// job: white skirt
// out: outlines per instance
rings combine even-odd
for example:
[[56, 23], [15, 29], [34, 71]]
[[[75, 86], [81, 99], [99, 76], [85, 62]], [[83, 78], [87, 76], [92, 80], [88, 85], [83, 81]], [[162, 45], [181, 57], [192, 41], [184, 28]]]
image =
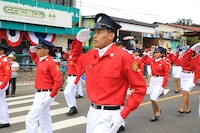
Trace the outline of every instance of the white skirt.
[[180, 75], [180, 81], [181, 89], [186, 91], [189, 92], [190, 92], [195, 85], [193, 81], [194, 79], [194, 73], [186, 73], [182, 71]]

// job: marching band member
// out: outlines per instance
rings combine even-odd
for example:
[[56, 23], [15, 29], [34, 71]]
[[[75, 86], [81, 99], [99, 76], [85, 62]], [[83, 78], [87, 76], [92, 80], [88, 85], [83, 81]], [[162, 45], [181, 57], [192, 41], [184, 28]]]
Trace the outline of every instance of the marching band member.
[[39, 38], [39, 42], [37, 46], [31, 46], [30, 49], [30, 55], [32, 59], [36, 64], [37, 65], [36, 69], [35, 86], [37, 92], [35, 94], [34, 100], [31, 108], [27, 115], [25, 125], [26, 123], [26, 129], [27, 133], [37, 133], [38, 131], [38, 123], [39, 125], [42, 133], [52, 133], [52, 122], [50, 114], [50, 108], [51, 104], [54, 100], [55, 96], [56, 96], [59, 89], [62, 84], [62, 76], [60, 71], [59, 66], [49, 54], [49, 50], [54, 47], [54, 45], [47, 41], [41, 38]]

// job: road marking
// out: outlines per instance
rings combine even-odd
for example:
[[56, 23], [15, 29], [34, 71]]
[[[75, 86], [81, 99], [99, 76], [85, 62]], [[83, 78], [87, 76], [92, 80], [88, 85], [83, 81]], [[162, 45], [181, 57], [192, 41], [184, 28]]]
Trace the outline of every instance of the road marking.
[[[10, 118], [10, 120], [11, 124], [20, 123], [21, 122], [25, 122], [25, 121], [27, 114], [25, 115], [23, 115], [15, 117]], [[66, 108], [62, 108], [51, 110], [50, 114], [51, 112], [51, 116], [55, 116], [60, 114], [64, 114], [65, 115], [64, 113], [69, 111], [69, 108], [65, 107]]]
[[[31, 106], [31, 105], [28, 106], [18, 107], [7, 110], [9, 111], [9, 114], [13, 113], [17, 113], [18, 112], [30, 110]], [[59, 103], [57, 102], [53, 102], [51, 106], [59, 105]]]
[[[164, 98], [160, 98], [159, 101], [164, 101], [174, 99], [180, 97], [182, 97], [182, 94], [178, 94], [180, 95], [171, 96]], [[142, 106], [146, 105], [151, 104], [150, 100], [149, 102], [145, 102], [140, 104], [140, 106]], [[189, 93], [189, 94], [193, 95], [191, 94], [195, 94], [200, 93], [200, 91], [193, 91]]]
[[[164, 89], [163, 92], [164, 90], [164, 95], [166, 95], [169, 91], [171, 89]], [[150, 88], [148, 86], [147, 89], [146, 94], [150, 94]]]
[[33, 99], [25, 99], [27, 100], [17, 101], [10, 102], [6, 103], [8, 104], [8, 106], [20, 104], [28, 103], [32, 103], [33, 101]]
[[[74, 118], [61, 121], [55, 122], [53, 124], [52, 123], [53, 131], [61, 129], [70, 127], [78, 125], [85, 124], [86, 122], [86, 117], [85, 116], [82, 116]], [[24, 130], [26, 129], [14, 132], [12, 133], [26, 133], [26, 130]]]
[[27, 98], [31, 98], [35, 96], [33, 95], [27, 95], [23, 96], [11, 97], [6, 98], [7, 101], [19, 100]]

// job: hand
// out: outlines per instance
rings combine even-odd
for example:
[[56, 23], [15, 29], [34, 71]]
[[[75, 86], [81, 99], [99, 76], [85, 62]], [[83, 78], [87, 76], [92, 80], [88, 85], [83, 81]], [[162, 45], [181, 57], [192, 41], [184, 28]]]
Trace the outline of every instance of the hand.
[[42, 106], [47, 107], [49, 104], [50, 106], [53, 101], [55, 99], [50, 96], [47, 96], [42, 102]]
[[195, 87], [195, 83], [192, 83], [192, 88]]
[[191, 47], [191, 50], [195, 51], [199, 51], [200, 49], [200, 43], [198, 43], [194, 45]]
[[112, 125], [111, 129], [111, 133], [117, 133], [118, 129], [119, 131], [120, 126], [122, 126], [123, 125], [125, 121], [120, 114], [120, 112], [115, 118]]
[[29, 52], [35, 53], [37, 49], [36, 50], [36, 46], [30, 46], [29, 50], [31, 51]]
[[159, 90], [160, 94], [160, 95], [164, 95], [164, 88], [162, 87], [161, 86]]
[[85, 42], [89, 40], [91, 36], [90, 35], [90, 30], [88, 29], [83, 29], [79, 31], [76, 37], [80, 42]]
[[170, 54], [176, 55], [176, 50], [172, 50], [171, 52], [170, 50]]
[[153, 51], [149, 51], [148, 53], [147, 51], [147, 56], [151, 57], [153, 55]]

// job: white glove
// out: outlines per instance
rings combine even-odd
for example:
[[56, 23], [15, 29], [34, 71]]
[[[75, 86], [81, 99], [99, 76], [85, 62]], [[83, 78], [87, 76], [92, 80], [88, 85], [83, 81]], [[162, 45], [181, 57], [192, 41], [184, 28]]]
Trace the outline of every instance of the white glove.
[[164, 96], [164, 88], [162, 87], [161, 86], [159, 90], [161, 96], [162, 93]]
[[176, 55], [177, 51], [176, 53], [176, 50], [172, 50], [171, 52], [170, 50], [170, 54]]
[[200, 43], [198, 43], [194, 45], [191, 47], [191, 50], [195, 51], [199, 51], [200, 49]]
[[117, 133], [118, 129], [119, 131], [120, 126], [122, 126], [125, 122], [125, 121], [120, 114], [120, 112], [115, 118], [112, 125], [111, 129], [111, 133]]
[[47, 107], [51, 105], [51, 104], [54, 100], [55, 99], [50, 96], [48, 96], [43, 100], [41, 105], [45, 107]]
[[153, 51], [149, 51], [148, 53], [147, 51], [147, 56], [152, 57], [153, 53]]
[[35, 53], [37, 49], [36, 50], [36, 46], [30, 46], [29, 50], [31, 51], [29, 52]]
[[76, 37], [80, 42], [85, 42], [89, 40], [91, 36], [90, 35], [90, 30], [88, 29], [83, 29], [79, 31]]
[[192, 85], [192, 88], [195, 87], [195, 83], [192, 83], [191, 87]]

